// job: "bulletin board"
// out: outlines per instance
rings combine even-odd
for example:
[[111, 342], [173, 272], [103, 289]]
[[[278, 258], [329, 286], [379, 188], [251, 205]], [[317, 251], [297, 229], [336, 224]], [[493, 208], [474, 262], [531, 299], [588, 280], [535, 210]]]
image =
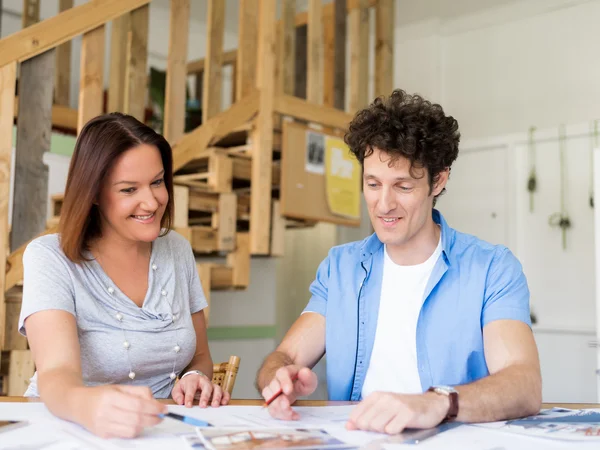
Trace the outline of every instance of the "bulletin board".
[[360, 226], [360, 202], [362, 179], [362, 169], [343, 141], [343, 136], [334, 132], [316, 130], [299, 123], [283, 121], [280, 201], [282, 215], [287, 218], [312, 220], [356, 227]]

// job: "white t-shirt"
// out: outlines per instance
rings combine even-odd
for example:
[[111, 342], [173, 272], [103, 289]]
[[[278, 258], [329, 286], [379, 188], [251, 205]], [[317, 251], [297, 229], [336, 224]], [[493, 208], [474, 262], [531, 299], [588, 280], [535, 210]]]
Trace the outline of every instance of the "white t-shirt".
[[384, 253], [384, 266], [379, 311], [374, 346], [362, 390], [363, 398], [376, 391], [403, 393], [423, 393], [417, 365], [416, 332], [418, 319], [423, 302], [425, 288], [442, 250], [440, 237], [437, 247], [428, 260], [420, 264], [409, 266], [396, 265], [389, 256], [386, 247]]

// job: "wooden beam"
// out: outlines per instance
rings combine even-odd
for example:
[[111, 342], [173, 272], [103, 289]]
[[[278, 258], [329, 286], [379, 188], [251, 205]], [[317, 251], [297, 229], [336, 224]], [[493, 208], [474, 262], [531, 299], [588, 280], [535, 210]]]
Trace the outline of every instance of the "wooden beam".
[[378, 0], [376, 7], [376, 23], [375, 28], [376, 32], [375, 55], [375, 96], [390, 95], [393, 89], [394, 81], [393, 69], [394, 69], [393, 59], [394, 55], [394, 0]]
[[236, 246], [235, 251], [227, 255], [227, 265], [233, 269], [232, 278], [232, 285], [239, 288], [244, 288], [248, 286], [250, 281], [250, 238], [248, 233], [237, 233], [236, 238]]
[[[77, 127], [77, 110], [70, 108], [66, 106], [56, 105], [52, 105], [52, 126], [55, 127], [76, 131]], [[17, 95], [15, 98], [14, 117], [16, 118], [18, 115], [18, 106], [19, 98]]]
[[255, 116], [258, 110], [260, 93], [255, 91], [234, 105], [226, 111], [222, 112], [195, 130], [185, 135], [173, 145], [173, 171], [175, 172], [181, 168], [205, 150], [214, 141], [247, 122]]
[[93, 118], [103, 113], [103, 97], [104, 87], [103, 83], [104, 65], [105, 27], [101, 26], [84, 34], [82, 41], [80, 64], [80, 78], [77, 133], [78, 134], [86, 123]]
[[[56, 48], [56, 64], [54, 92], [54, 103], [60, 105], [69, 106], [70, 100], [71, 59], [71, 41], [67, 41]], [[59, 12], [63, 12], [73, 7], [73, 0], [59, 0]]]
[[350, 121], [352, 120], [353, 116], [340, 110], [324, 106], [319, 106], [293, 96], [282, 95], [275, 98], [274, 103], [274, 110], [281, 114], [291, 116], [299, 119], [342, 130], [346, 130]]
[[92, 30], [125, 13], [144, 5], [148, 4], [151, 0], [105, 0], [101, 1], [90, 1], [10, 35], [0, 41], [0, 68], [13, 60], [21, 62], [55, 47], [79, 35]]
[[[186, 68], [188, 74], [196, 74], [204, 71], [205, 65], [205, 59], [200, 59], [188, 62]], [[222, 64], [223, 66], [236, 63], [237, 59], [238, 49], [227, 51], [222, 53]]]
[[323, 104], [327, 106], [334, 107], [335, 93], [335, 31], [333, 18], [323, 18], [323, 49], [324, 53], [323, 70]]
[[131, 27], [130, 21], [132, 16], [128, 13], [117, 18], [112, 21], [110, 56], [109, 81], [108, 96], [108, 112], [122, 112], [124, 109], [124, 97], [126, 70], [128, 33]]
[[346, 0], [334, 0], [334, 27], [335, 31], [334, 46], [334, 101], [333, 106], [338, 109], [345, 110], [346, 106], [345, 100], [346, 82], [346, 52], [347, 30], [347, 15]]
[[40, 0], [23, 0], [22, 28], [26, 28], [34, 24], [39, 22], [40, 18]]
[[207, 25], [207, 41], [206, 66], [204, 72], [202, 114], [202, 122], [205, 123], [209, 119], [217, 114], [221, 111], [222, 73], [222, 63], [221, 58], [223, 50], [224, 29], [225, 17], [225, 2], [222, 0], [208, 0]]
[[294, 95], [295, 78], [296, 70], [295, 58], [296, 44], [296, 28], [295, 24], [296, 6], [296, 0], [284, 0], [282, 17], [283, 41], [282, 57], [281, 62], [282, 66], [280, 70], [281, 87], [279, 92], [289, 95]]
[[9, 222], [8, 212], [10, 193], [10, 180], [13, 131], [13, 122], [15, 98], [16, 74], [17, 64], [14, 62], [0, 68], [0, 351], [4, 344], [6, 310], [5, 306], [6, 276], [6, 256], [9, 250]]
[[237, 59], [237, 76], [235, 80], [236, 86], [236, 99], [239, 100], [247, 95], [256, 88], [258, 33], [258, 28], [259, 0], [240, 0], [239, 11], [239, 23]]
[[324, 89], [323, 85], [324, 61], [323, 31], [322, 6], [322, 0], [309, 0], [308, 23], [308, 55], [307, 59], [308, 63], [307, 78], [307, 101], [317, 104], [323, 104]]
[[251, 191], [250, 229], [250, 253], [268, 255], [270, 245], [271, 191], [273, 134], [274, 84], [275, 62], [276, 56], [274, 50], [276, 0], [259, 0], [259, 28], [257, 74], [257, 85], [260, 91], [260, 97], [256, 127], [251, 133], [252, 145], [252, 168]]
[[144, 121], [145, 110], [147, 95], [147, 77], [149, 6], [145, 5], [131, 12], [131, 27], [128, 35], [126, 57], [124, 100], [124, 112], [133, 116], [142, 122]]
[[174, 202], [174, 209], [173, 228], [187, 228], [189, 225], [188, 219], [189, 209], [190, 190], [189, 187], [178, 185], [173, 186]]
[[216, 223], [218, 231], [218, 247], [220, 251], [233, 251], [236, 246], [236, 238], [235, 240], [237, 221], [237, 195], [234, 193], [224, 193], [219, 195], [218, 208]]
[[17, 248], [37, 235], [45, 229], [48, 191], [48, 169], [43, 160], [43, 153], [50, 151], [51, 119], [55, 64], [55, 50], [51, 50], [21, 64], [19, 83], [19, 114], [17, 124], [17, 133], [14, 186], [14, 195], [12, 217], [11, 248]]
[[171, 0], [170, 5], [169, 40], [168, 57], [166, 79], [163, 130], [164, 137], [170, 142], [174, 142], [184, 135], [185, 127], [186, 99], [186, 67], [189, 33], [190, 7], [190, 0]]
[[355, 112], [359, 109], [367, 105], [369, 96], [368, 92], [369, 54], [369, 13], [368, 8], [369, 0], [359, 0], [359, 8], [352, 10], [349, 14], [350, 53], [351, 57], [350, 66], [350, 111]]
[[270, 256], [284, 256], [285, 240], [285, 218], [281, 214], [280, 200], [274, 200], [272, 204], [272, 219], [271, 242], [271, 251]]

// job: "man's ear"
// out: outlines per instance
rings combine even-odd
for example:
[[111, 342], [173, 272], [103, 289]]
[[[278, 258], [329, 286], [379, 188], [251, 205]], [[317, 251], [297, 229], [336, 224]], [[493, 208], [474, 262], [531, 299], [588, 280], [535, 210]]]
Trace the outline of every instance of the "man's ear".
[[433, 186], [432, 193], [433, 197], [438, 195], [442, 192], [446, 185], [449, 178], [450, 168], [446, 168], [446, 169], [439, 173], [436, 181]]

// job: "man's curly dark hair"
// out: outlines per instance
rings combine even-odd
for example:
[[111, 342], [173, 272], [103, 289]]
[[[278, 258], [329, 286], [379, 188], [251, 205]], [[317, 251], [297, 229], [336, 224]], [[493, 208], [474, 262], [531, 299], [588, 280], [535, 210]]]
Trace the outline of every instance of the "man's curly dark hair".
[[457, 157], [460, 137], [457, 121], [451, 116], [446, 116], [441, 106], [430, 102], [418, 95], [411, 95], [400, 89], [393, 91], [389, 97], [380, 97], [367, 107], [358, 112], [351, 122], [344, 139], [351, 151], [362, 165], [365, 158], [372, 154], [374, 147], [391, 155], [390, 166], [400, 157], [408, 158], [412, 168], [425, 168], [429, 176], [430, 193], [440, 173], [451, 166]]

